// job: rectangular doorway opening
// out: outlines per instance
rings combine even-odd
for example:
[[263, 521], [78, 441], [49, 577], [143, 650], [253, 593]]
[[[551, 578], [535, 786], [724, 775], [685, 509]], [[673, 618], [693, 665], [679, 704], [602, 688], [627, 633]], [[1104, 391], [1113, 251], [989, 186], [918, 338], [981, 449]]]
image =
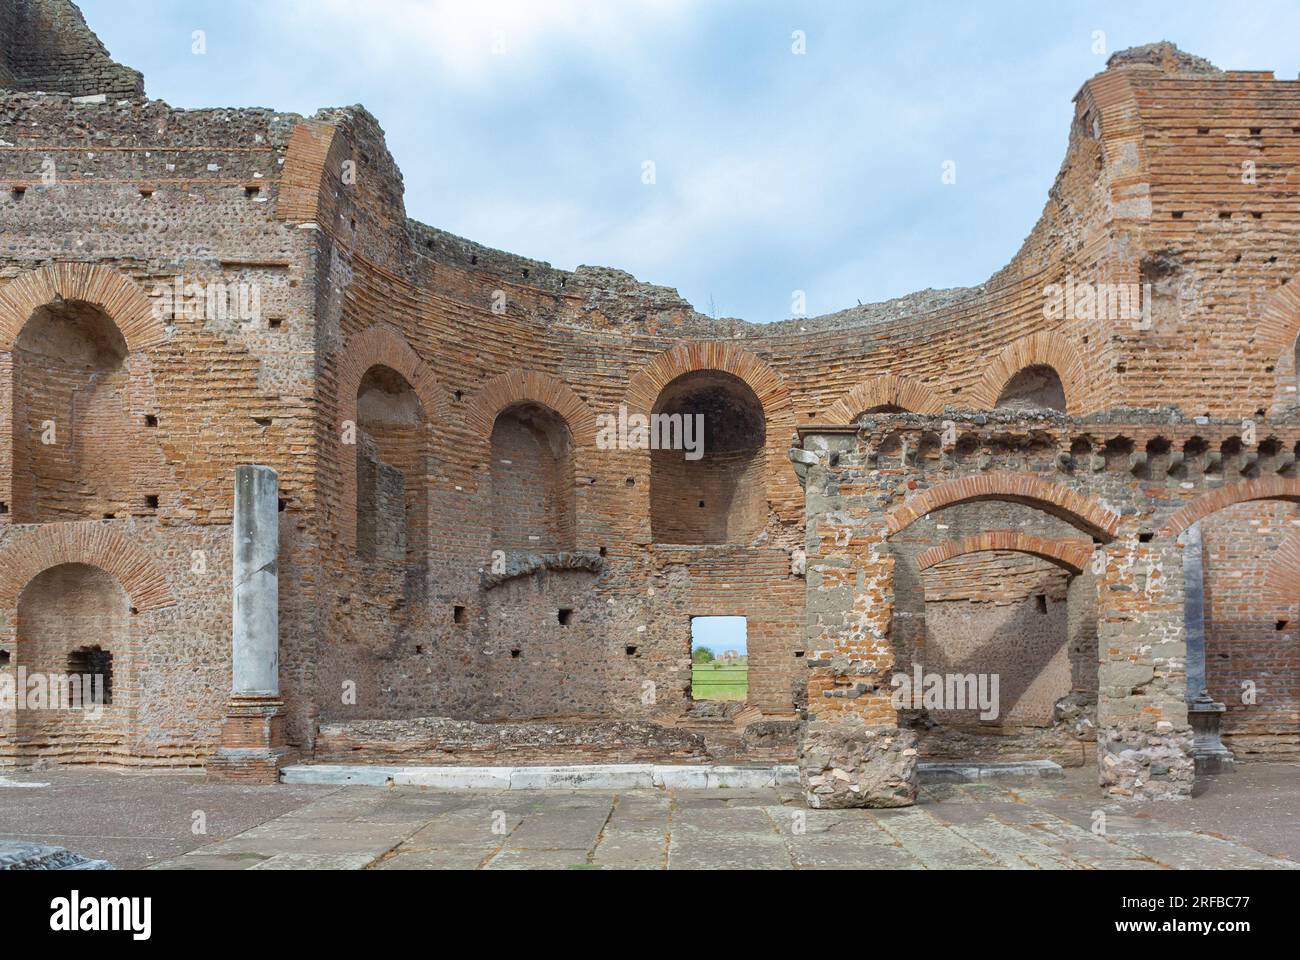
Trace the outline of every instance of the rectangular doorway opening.
[[748, 692], [747, 619], [741, 616], [697, 616], [691, 618], [691, 653], [692, 667], [691, 700], [696, 701], [746, 701]]

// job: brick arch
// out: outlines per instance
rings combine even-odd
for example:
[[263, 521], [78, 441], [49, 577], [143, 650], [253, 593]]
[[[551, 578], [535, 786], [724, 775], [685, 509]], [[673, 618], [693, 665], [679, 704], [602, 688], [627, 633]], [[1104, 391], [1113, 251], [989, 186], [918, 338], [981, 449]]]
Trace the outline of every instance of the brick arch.
[[423, 407], [426, 417], [441, 420], [447, 416], [450, 400], [431, 369], [396, 331], [384, 325], [377, 324], [349, 338], [339, 355], [337, 367], [341, 420], [356, 420], [357, 392], [366, 373], [375, 366], [385, 366], [402, 375], [410, 384]]
[[923, 551], [916, 558], [918, 570], [923, 571], [937, 564], [958, 556], [985, 551], [1007, 551], [1033, 555], [1063, 568], [1074, 574], [1082, 573], [1094, 549], [1091, 540], [1075, 539], [1046, 539], [1019, 530], [986, 530], [978, 534], [948, 541]]
[[943, 411], [942, 403], [929, 387], [912, 378], [886, 374], [865, 380], [853, 387], [827, 411], [824, 420], [829, 423], [850, 423], [863, 412], [877, 406], [890, 405], [900, 407], [908, 412], [934, 414]]
[[793, 430], [794, 417], [789, 393], [783, 378], [766, 363], [754, 354], [732, 343], [720, 341], [686, 342], [660, 354], [631, 378], [626, 395], [626, 402], [631, 412], [650, 413], [664, 387], [687, 373], [718, 371], [730, 374], [748, 385], [759, 399], [770, 426], [787, 421]]
[[1300, 332], [1300, 274], [1276, 289], [1263, 304], [1255, 330], [1255, 344], [1265, 356], [1271, 359], [1278, 356], [1285, 350], [1293, 347]]
[[887, 535], [893, 536], [933, 511], [961, 503], [986, 500], [1004, 500], [1033, 506], [1068, 522], [1091, 535], [1109, 540], [1114, 538], [1120, 519], [1117, 514], [1067, 487], [1045, 481], [1032, 475], [1003, 472], [992, 472], [946, 481], [919, 493], [891, 511], [886, 517]]
[[174, 606], [177, 601], [170, 587], [152, 558], [117, 530], [101, 522], [74, 522], [43, 525], [18, 535], [0, 554], [0, 606], [11, 609], [15, 608], [20, 595], [33, 578], [48, 569], [67, 564], [83, 564], [99, 568], [117, 579], [126, 591], [137, 611], [142, 612]]
[[1277, 601], [1287, 604], [1300, 603], [1300, 531], [1294, 531], [1285, 538], [1275, 551], [1265, 578], [1265, 588]]
[[334, 231], [340, 173], [347, 149], [345, 141], [333, 124], [304, 120], [296, 125], [291, 134], [279, 180], [279, 190], [275, 213], [277, 219], [293, 223], [315, 222], [328, 231]]
[[[685, 374], [712, 371], [727, 373], [744, 382], [756, 394], [764, 413], [766, 433], [767, 475], [766, 495], [769, 505], [783, 523], [799, 521], [803, 514], [803, 495], [786, 457], [795, 432], [795, 416], [788, 388], [783, 377], [757, 355], [734, 343], [723, 341], [698, 341], [681, 343], [658, 355], [631, 377], [624, 401], [630, 413], [649, 414], [666, 386]], [[648, 477], [650, 458], [645, 451], [638, 471]], [[648, 497], [648, 484], [641, 484], [644, 495]]]
[[1264, 303], [1255, 330], [1255, 342], [1266, 358], [1273, 360], [1274, 375], [1273, 408], [1278, 411], [1300, 403], [1300, 392], [1290, 392], [1283, 388], [1293, 385], [1300, 387], [1300, 372], [1295, 361], [1297, 346], [1300, 341], [1300, 276], [1296, 276], [1273, 292]]
[[564, 382], [550, 375], [530, 370], [512, 370], [485, 383], [475, 394], [468, 405], [466, 423], [473, 433], [485, 443], [490, 441], [496, 418], [505, 409], [519, 403], [532, 402], [548, 408], [565, 421], [579, 450], [588, 451], [595, 446], [596, 418], [590, 407]]
[[139, 284], [109, 266], [77, 262], [60, 262], [47, 265], [17, 276], [0, 290], [0, 352], [11, 352], [18, 337], [34, 312], [41, 307], [60, 300], [87, 302], [100, 308], [114, 322], [132, 353], [148, 350], [162, 345], [167, 339], [166, 329], [161, 319], [155, 315], [152, 303]]
[[1041, 365], [1052, 367], [1060, 378], [1066, 394], [1067, 414], [1078, 415], [1088, 410], [1089, 382], [1086, 367], [1081, 355], [1070, 340], [1062, 334], [1040, 332], [1023, 337], [1008, 345], [986, 365], [981, 378], [970, 393], [971, 405], [980, 409], [993, 409], [1002, 391], [1011, 378], [1027, 367]]
[[1201, 496], [1172, 514], [1161, 531], [1161, 535], [1176, 536], [1201, 519], [1236, 503], [1264, 500], [1279, 500], [1300, 502], [1300, 478], [1260, 477], [1218, 488]]
[[[375, 366], [385, 366], [402, 375], [411, 386], [423, 408], [425, 416], [436, 432], [448, 416], [450, 400], [432, 370], [393, 328], [377, 324], [348, 338], [338, 355], [337, 376], [339, 427], [345, 422], [355, 423], [358, 417], [357, 394], [365, 374]], [[343, 544], [350, 550], [356, 549], [357, 465], [357, 445], [343, 445], [340, 428], [333, 434], [340, 449], [338, 460], [342, 468], [340, 487], [342, 528], [340, 532]]]

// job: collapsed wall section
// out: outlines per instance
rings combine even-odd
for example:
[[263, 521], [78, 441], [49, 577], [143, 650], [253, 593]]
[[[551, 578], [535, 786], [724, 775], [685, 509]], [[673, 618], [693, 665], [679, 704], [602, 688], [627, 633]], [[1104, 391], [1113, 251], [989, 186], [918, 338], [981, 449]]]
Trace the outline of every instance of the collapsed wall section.
[[103, 96], [108, 99], [142, 99], [144, 95], [143, 77], [140, 73], [113, 61], [105, 47], [87, 25], [78, 7], [69, 0], [0, 0], [0, 88], [32, 92], [58, 93], [78, 97]]

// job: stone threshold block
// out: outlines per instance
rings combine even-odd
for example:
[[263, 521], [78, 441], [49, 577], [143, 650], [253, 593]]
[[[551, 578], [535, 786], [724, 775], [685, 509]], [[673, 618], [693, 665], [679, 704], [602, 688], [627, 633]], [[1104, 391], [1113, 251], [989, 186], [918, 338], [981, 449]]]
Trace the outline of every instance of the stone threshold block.
[[560, 766], [397, 766], [354, 764], [294, 764], [280, 770], [282, 783], [295, 784], [386, 786], [419, 786], [433, 789], [518, 790], [753, 789], [792, 786], [799, 782], [795, 765], [743, 766], [708, 765], [600, 764]]
[[1037, 778], [1052, 779], [1064, 777], [1064, 769], [1057, 763], [1050, 760], [1034, 760], [984, 763], [918, 763], [919, 778], [922, 783], [948, 783], [971, 782], [1005, 779]]
[[24, 842], [0, 841], [0, 871], [53, 870], [109, 870], [114, 869], [107, 861], [90, 859], [61, 847]]
[[813, 721], [808, 724], [800, 741], [799, 778], [808, 806], [815, 809], [833, 809], [857, 807], [885, 808], [908, 806], [916, 801], [919, 785], [916, 732], [892, 727], [869, 727], [860, 721]]

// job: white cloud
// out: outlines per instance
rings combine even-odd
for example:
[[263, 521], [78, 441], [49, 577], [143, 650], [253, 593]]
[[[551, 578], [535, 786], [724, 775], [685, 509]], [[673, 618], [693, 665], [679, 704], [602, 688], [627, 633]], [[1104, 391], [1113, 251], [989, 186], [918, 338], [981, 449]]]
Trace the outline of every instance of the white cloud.
[[508, 64], [511, 69], [537, 64], [554, 55], [558, 46], [582, 49], [586, 54], [602, 59], [616, 58], [634, 47], [641, 32], [676, 22], [689, 10], [688, 0], [620, 0], [619, 4], [593, 0], [295, 0], [285, 15], [296, 28], [334, 37], [345, 36], [351, 49], [360, 53], [372, 65], [388, 67], [407, 60], [416, 68], [437, 68], [456, 80], [472, 80]]

